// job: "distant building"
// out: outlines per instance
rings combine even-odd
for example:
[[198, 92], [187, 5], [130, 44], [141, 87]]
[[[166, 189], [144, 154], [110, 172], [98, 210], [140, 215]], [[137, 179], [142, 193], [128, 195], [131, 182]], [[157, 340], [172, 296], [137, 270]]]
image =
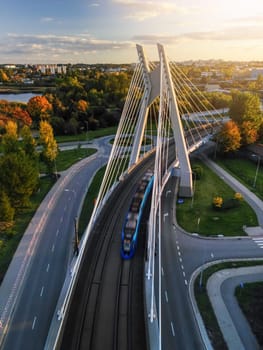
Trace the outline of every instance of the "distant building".
[[255, 68], [251, 70], [250, 77], [252, 80], [257, 80], [258, 76], [261, 75], [263, 76], [263, 68]]
[[208, 92], [220, 91], [220, 85], [218, 84], [206, 84], [205, 86], [205, 90]]
[[5, 67], [3, 68], [11, 69], [15, 69], [16, 67], [16, 65], [9, 64], [11, 65], [8, 64], [3, 66]]

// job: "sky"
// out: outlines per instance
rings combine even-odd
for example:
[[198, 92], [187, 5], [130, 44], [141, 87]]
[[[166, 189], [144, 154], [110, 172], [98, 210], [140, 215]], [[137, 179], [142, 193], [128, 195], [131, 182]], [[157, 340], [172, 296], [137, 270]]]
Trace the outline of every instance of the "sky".
[[130, 63], [138, 61], [136, 48], [136, 44], [143, 45], [148, 60], [158, 60], [157, 42], [163, 44], [169, 59], [178, 62], [188, 60], [219, 59], [237, 61], [243, 61], [254, 60], [263, 61], [263, 0], [107, 0], [1, 0], [0, 11], [0, 63], [89, 63]]

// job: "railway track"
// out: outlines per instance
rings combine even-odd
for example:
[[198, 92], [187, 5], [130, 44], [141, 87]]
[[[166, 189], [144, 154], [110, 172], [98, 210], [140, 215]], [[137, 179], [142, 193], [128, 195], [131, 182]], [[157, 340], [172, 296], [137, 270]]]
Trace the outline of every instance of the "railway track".
[[122, 260], [120, 256], [121, 238], [121, 230], [131, 197], [138, 180], [149, 167], [149, 163], [141, 166], [139, 171], [134, 172], [133, 176], [129, 176], [125, 184], [121, 184], [109, 199], [98, 220], [86, 249], [85, 257], [80, 268], [78, 280], [74, 293], [60, 345], [61, 350], [85, 350], [89, 349], [96, 350], [106, 349], [123, 350], [145, 350], [146, 346], [144, 322], [143, 293], [143, 283], [144, 235], [140, 234], [136, 256], [131, 260]]

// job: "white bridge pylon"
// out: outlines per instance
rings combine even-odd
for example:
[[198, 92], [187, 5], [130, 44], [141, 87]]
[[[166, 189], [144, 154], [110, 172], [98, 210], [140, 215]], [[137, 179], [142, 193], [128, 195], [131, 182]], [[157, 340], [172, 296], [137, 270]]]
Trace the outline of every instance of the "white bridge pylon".
[[[170, 129], [172, 129], [174, 141], [174, 164], [177, 159], [178, 170], [177, 174], [180, 178], [179, 191], [179, 195], [185, 197], [192, 197], [192, 175], [185, 138], [176, 98], [175, 90], [171, 76], [169, 66], [163, 45], [158, 44], [158, 48], [160, 60], [159, 65], [154, 68], [154, 70], [150, 71], [148, 62], [145, 56], [142, 46], [137, 45], [137, 49], [140, 63], [143, 66], [142, 71], [145, 89], [144, 90], [141, 102], [140, 111], [135, 131], [129, 166], [136, 164], [139, 158], [141, 146], [145, 130], [149, 108], [156, 98], [160, 98], [156, 149], [163, 148], [164, 143], [168, 141]], [[163, 152], [156, 152], [156, 164], [162, 161], [158, 158], [164, 156]]]

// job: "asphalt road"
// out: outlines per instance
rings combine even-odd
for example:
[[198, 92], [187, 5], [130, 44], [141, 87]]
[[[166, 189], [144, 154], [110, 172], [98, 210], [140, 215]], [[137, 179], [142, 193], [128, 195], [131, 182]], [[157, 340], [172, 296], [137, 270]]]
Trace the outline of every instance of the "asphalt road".
[[[87, 164], [83, 165], [79, 164], [73, 170], [72, 178], [67, 182], [62, 182], [64, 178], [63, 176], [57, 181], [61, 183], [61, 188], [54, 200], [52, 211], [52, 215], [48, 216], [42, 231], [38, 233], [41, 235], [34, 254], [31, 259], [30, 267], [27, 273], [22, 290], [19, 295], [18, 303], [13, 313], [8, 331], [2, 349], [11, 350], [27, 349], [28, 350], [43, 350], [51, 320], [55, 311], [56, 304], [68, 269], [69, 263], [73, 255], [74, 219], [79, 213], [82, 199], [85, 195], [88, 184], [94, 174], [105, 162], [111, 146], [104, 143], [104, 140], [97, 141], [100, 151]], [[45, 203], [48, 206], [52, 203]]]
[[[190, 350], [203, 349], [203, 345], [200, 337], [199, 332], [192, 310], [189, 297], [189, 284], [191, 276], [196, 269], [209, 262], [236, 259], [262, 258], [262, 250], [251, 237], [245, 237], [227, 238], [223, 237], [213, 238], [205, 238], [187, 233], [177, 225], [175, 217], [175, 200], [173, 194], [175, 184], [170, 181], [163, 194], [165, 198], [162, 208], [162, 264], [161, 268], [162, 294], [162, 341], [163, 349], [188, 349]], [[159, 290], [156, 286], [156, 296]], [[239, 327], [238, 321], [235, 326]], [[232, 314], [235, 312], [232, 307]], [[238, 316], [234, 318], [238, 320]]]

